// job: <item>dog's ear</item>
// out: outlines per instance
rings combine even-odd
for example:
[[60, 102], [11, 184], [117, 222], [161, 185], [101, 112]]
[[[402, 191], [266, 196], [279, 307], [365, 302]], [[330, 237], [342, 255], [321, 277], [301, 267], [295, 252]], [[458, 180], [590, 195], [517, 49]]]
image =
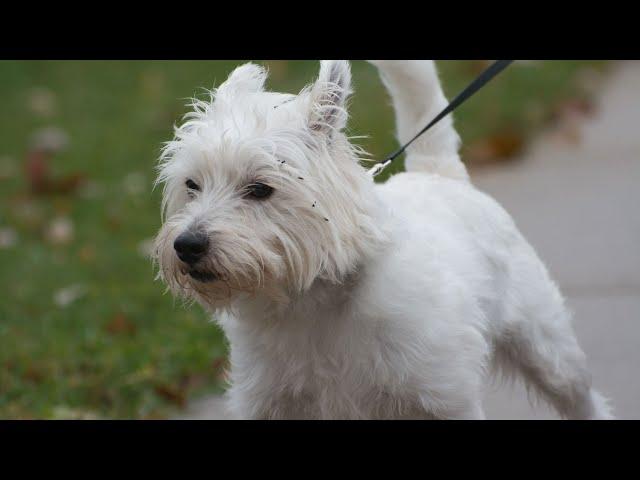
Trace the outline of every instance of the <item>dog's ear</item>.
[[326, 60], [321, 61], [319, 77], [311, 89], [312, 103], [309, 121], [309, 126], [312, 130], [329, 135], [334, 131], [341, 131], [346, 125], [348, 114], [346, 108], [346, 102], [351, 92], [351, 75], [349, 62], [345, 60]]
[[262, 66], [251, 63], [246, 63], [236, 68], [229, 76], [226, 81], [221, 84], [217, 90], [219, 94], [231, 95], [237, 92], [255, 93], [263, 90], [267, 76], [267, 72]]

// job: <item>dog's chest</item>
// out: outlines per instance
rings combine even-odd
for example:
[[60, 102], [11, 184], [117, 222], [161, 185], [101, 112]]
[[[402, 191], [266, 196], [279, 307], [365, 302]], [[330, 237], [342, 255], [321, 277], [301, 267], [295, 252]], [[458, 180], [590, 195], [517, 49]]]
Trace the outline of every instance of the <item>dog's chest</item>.
[[260, 334], [247, 332], [240, 338], [232, 338], [233, 385], [229, 394], [243, 397], [242, 402], [250, 402], [242, 410], [255, 412], [254, 416], [270, 418], [373, 418], [416, 417], [421, 414], [411, 390], [411, 382], [397, 373], [401, 367], [396, 358], [401, 353], [390, 351], [388, 334], [385, 323], [380, 319], [362, 316], [349, 302], [341, 303], [339, 298], [335, 298], [330, 307], [324, 307], [316, 302], [298, 305], [283, 322], [276, 322], [281, 328], [261, 329]]
[[403, 385], [397, 382], [398, 376], [388, 375], [396, 366], [381, 356], [375, 341], [365, 342], [348, 341], [346, 332], [338, 330], [336, 339], [299, 337], [287, 339], [280, 338], [280, 343], [271, 343], [279, 346], [267, 352], [262, 352], [260, 380], [255, 377], [265, 395], [259, 400], [260, 395], [253, 396], [254, 400], [263, 402], [264, 411], [275, 412], [276, 418], [392, 418], [411, 409], [407, 402], [409, 396]]

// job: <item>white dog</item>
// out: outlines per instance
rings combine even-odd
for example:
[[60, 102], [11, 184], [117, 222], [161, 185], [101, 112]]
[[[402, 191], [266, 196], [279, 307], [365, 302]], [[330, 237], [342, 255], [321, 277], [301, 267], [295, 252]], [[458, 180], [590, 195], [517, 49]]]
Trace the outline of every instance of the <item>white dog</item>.
[[[584, 354], [577, 343], [563, 299], [540, 260], [506, 213], [493, 199], [473, 188], [458, 154], [459, 140], [449, 117], [409, 148], [405, 172], [378, 186], [359, 163], [363, 152], [342, 133], [347, 121], [346, 102], [351, 90], [350, 66], [347, 61], [322, 61], [318, 80], [297, 95], [264, 92], [265, 70], [251, 63], [237, 68], [206, 102], [194, 100], [193, 108], [163, 151], [158, 181], [164, 184], [163, 210], [166, 220], [157, 238], [157, 259], [161, 277], [176, 294], [195, 300], [214, 313], [229, 339], [231, 352], [229, 407], [240, 418], [390, 419], [394, 418], [483, 419], [482, 392], [493, 370], [518, 374], [564, 417], [576, 419], [612, 418], [605, 400], [592, 388]], [[432, 61], [375, 61], [395, 105], [399, 141], [405, 142], [447, 105]]]

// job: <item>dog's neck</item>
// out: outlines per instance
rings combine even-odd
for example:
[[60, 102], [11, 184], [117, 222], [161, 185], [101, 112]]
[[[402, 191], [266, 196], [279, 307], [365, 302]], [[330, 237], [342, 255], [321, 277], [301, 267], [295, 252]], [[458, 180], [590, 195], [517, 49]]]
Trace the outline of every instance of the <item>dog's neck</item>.
[[[311, 286], [303, 291], [282, 291], [274, 294], [273, 289], [259, 291], [242, 297], [233, 302], [228, 311], [242, 321], [262, 323], [267, 320], [286, 322], [287, 317], [295, 317], [306, 310], [311, 309], [317, 312], [325, 310], [334, 310], [342, 308], [348, 302], [366, 269], [366, 265], [370, 263], [369, 258], [362, 258], [354, 268], [345, 274], [337, 281], [319, 277], [313, 282]], [[378, 249], [373, 255], [380, 254], [383, 250], [385, 245], [381, 244]]]
[[279, 302], [268, 296], [259, 294], [239, 300], [223, 313], [214, 316], [224, 329], [232, 349], [239, 345], [249, 346], [262, 342], [273, 343], [273, 349], [312, 338], [319, 334], [324, 339], [324, 332], [331, 331], [335, 328], [340, 328], [346, 319], [350, 318], [351, 303], [358, 287], [360, 278], [365, 272], [359, 269], [346, 276], [340, 284], [325, 280], [319, 279], [306, 291], [290, 297], [287, 302]]

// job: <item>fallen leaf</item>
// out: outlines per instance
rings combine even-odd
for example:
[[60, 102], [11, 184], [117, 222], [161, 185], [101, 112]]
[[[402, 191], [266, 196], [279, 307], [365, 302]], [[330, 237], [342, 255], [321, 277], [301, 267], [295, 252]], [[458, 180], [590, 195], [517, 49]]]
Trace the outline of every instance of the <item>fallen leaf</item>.
[[26, 164], [26, 173], [28, 182], [31, 186], [31, 190], [35, 193], [41, 193], [47, 191], [50, 178], [49, 163], [49, 157], [46, 152], [38, 150], [32, 150], [27, 153]]
[[206, 375], [198, 374], [189, 374], [181, 377], [179, 383], [181, 391], [185, 392], [189, 392], [207, 384], [209, 380]]
[[489, 67], [495, 60], [472, 60], [464, 63], [467, 69], [471, 74], [478, 75]]
[[595, 105], [589, 99], [583, 98], [571, 98], [563, 101], [557, 104], [553, 112], [553, 117], [555, 121], [555, 129], [552, 136], [560, 143], [574, 145], [579, 144], [582, 139], [581, 128], [585, 120], [595, 112]]
[[44, 372], [32, 365], [29, 365], [23, 374], [25, 379], [35, 383], [40, 383], [44, 380], [45, 376]]
[[32, 145], [26, 154], [25, 165], [27, 180], [31, 187], [32, 192], [37, 194], [54, 193], [69, 193], [74, 191], [85, 182], [85, 176], [81, 173], [75, 173], [59, 178], [54, 178], [50, 167], [53, 155], [67, 144], [65, 138], [56, 138], [56, 133], [44, 131], [32, 139]]
[[584, 117], [592, 115], [595, 111], [595, 106], [593, 102], [586, 98], [570, 98], [558, 103], [554, 109], [554, 115], [560, 119], [568, 117], [572, 118], [575, 117]]
[[31, 136], [29, 143], [30, 150], [40, 151], [48, 153], [57, 153], [65, 149], [69, 143], [69, 136], [64, 130], [58, 127], [47, 127], [35, 131]]
[[17, 243], [17, 234], [15, 230], [9, 227], [0, 228], [0, 249], [4, 249], [9, 248], [13, 246]]
[[212, 367], [216, 379], [223, 382], [228, 383], [229, 381], [228, 374], [229, 376], [229, 366], [230, 366], [228, 358], [224, 356], [216, 358], [212, 363]]
[[35, 114], [42, 117], [50, 117], [54, 115], [56, 108], [56, 97], [52, 91], [44, 87], [36, 87], [29, 91], [28, 100], [29, 109]]
[[583, 69], [578, 75], [576, 79], [576, 83], [579, 89], [590, 95], [597, 95], [599, 92], [606, 77], [603, 72], [596, 69], [588, 67]]
[[6, 156], [2, 156], [0, 159], [0, 180], [4, 180], [9, 179], [15, 177], [18, 173], [19, 169], [17, 167], [16, 162], [12, 157]]
[[78, 251], [78, 255], [80, 259], [83, 263], [88, 263], [94, 260], [95, 256], [95, 249], [90, 245], [85, 245]]
[[465, 148], [464, 153], [465, 159], [471, 163], [488, 163], [511, 158], [520, 153], [524, 145], [524, 140], [522, 136], [516, 132], [507, 130], [495, 134], [472, 143]]
[[52, 412], [51, 419], [56, 419], [60, 420], [64, 419], [73, 420], [96, 420], [101, 418], [97, 413], [92, 411], [73, 408], [66, 406], [54, 406]]
[[166, 384], [155, 385], [154, 390], [157, 394], [170, 402], [182, 407], [186, 406], [186, 398], [183, 392], [173, 386]]
[[151, 365], [145, 365], [140, 369], [133, 372], [125, 376], [122, 381], [122, 385], [132, 385], [141, 383], [153, 379], [157, 374], [156, 369]]
[[87, 289], [82, 285], [76, 284], [57, 290], [54, 294], [53, 299], [55, 304], [59, 307], [63, 308], [68, 306], [86, 294]]
[[156, 411], [149, 412], [151, 413], [146, 414], [141, 417], [142, 420], [162, 420], [166, 419], [166, 416]]
[[85, 175], [82, 173], [74, 173], [58, 179], [54, 179], [52, 183], [50, 184], [49, 193], [57, 193], [66, 194], [75, 192], [85, 181]]
[[223, 356], [215, 358], [212, 362], [212, 367], [215, 372], [219, 372], [221, 369], [225, 368], [228, 363], [228, 361], [227, 357]]
[[109, 209], [111, 210], [107, 212], [106, 221], [107, 227], [112, 231], [117, 231], [121, 229], [122, 223], [119, 212], [113, 209]]
[[15, 198], [11, 205], [11, 214], [14, 222], [19, 227], [33, 231], [37, 231], [43, 229], [43, 225], [45, 221], [45, 214], [41, 204], [33, 200], [33, 198], [28, 196], [22, 196], [18, 198]]
[[64, 245], [69, 243], [73, 240], [74, 234], [74, 227], [73, 223], [69, 217], [57, 217], [50, 222], [45, 235], [48, 242], [54, 245]]
[[123, 334], [130, 335], [134, 335], [137, 329], [135, 324], [128, 320], [128, 318], [123, 313], [118, 313], [106, 324], [105, 329], [108, 333], [115, 335]]

